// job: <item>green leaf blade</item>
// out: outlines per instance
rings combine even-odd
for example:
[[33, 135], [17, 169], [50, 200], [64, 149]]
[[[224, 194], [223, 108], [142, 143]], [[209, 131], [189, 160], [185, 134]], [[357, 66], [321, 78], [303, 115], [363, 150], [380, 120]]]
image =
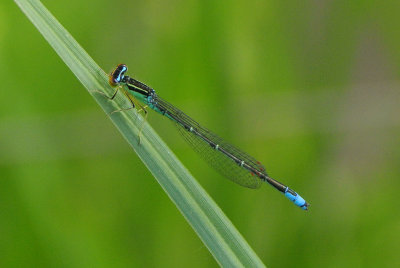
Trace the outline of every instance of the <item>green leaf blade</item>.
[[[112, 102], [96, 91], [100, 91], [107, 95], [111, 95], [115, 90], [108, 83], [108, 76], [93, 60], [85, 51], [38, 0], [14, 0], [18, 5], [80, 81], [93, 96], [138, 155], [192, 227], [220, 265], [231, 267], [264, 267], [264, 265], [256, 254], [217, 205], [180, 162], [162, 140], [134, 109], [110, 115], [110, 112], [130, 105], [121, 93]], [[143, 124], [140, 144], [138, 139], [139, 131]]]

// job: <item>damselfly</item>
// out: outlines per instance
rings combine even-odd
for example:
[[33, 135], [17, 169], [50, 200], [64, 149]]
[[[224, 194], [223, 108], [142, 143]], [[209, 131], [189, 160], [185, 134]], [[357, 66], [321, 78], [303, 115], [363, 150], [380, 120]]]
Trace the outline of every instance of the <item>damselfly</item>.
[[110, 99], [114, 98], [120, 88], [132, 103], [132, 107], [135, 107], [135, 98], [158, 113], [171, 119], [177, 126], [184, 138], [201, 157], [211, 166], [224, 176], [240, 185], [250, 188], [259, 188], [262, 182], [267, 182], [283, 194], [296, 205], [307, 211], [309, 205], [301, 196], [291, 189], [283, 184], [269, 177], [261, 163], [249, 155], [243, 152], [202, 126], [173, 105], [164, 100], [157, 95], [154, 89], [126, 75], [127, 67], [125, 64], [119, 64], [109, 76], [109, 83], [117, 89]]

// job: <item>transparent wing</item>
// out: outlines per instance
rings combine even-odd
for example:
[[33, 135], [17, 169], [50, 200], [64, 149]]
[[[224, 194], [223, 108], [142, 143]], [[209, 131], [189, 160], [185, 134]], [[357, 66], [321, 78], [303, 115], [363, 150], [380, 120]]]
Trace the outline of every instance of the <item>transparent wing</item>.
[[[176, 125], [179, 131], [188, 143], [207, 163], [221, 174], [230, 180], [242, 186], [255, 189], [261, 186], [262, 180], [257, 176], [248, 170], [239, 165], [236, 161], [212, 146], [203, 137], [210, 141], [219, 148], [224, 150], [238, 159], [244, 162], [256, 170], [265, 174], [265, 169], [257, 160], [228, 143], [202, 126], [178, 109], [164, 100], [157, 96], [154, 100], [154, 104], [162, 111], [166, 111], [176, 121]], [[189, 131], [190, 127], [193, 127], [192, 131]]]

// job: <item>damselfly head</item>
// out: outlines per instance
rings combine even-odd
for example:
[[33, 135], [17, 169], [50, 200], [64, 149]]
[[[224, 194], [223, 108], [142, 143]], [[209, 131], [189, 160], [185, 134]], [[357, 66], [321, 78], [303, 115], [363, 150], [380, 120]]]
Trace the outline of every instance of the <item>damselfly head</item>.
[[124, 64], [119, 64], [110, 75], [109, 77], [109, 81], [110, 85], [115, 86], [119, 85], [119, 83], [123, 82], [124, 77], [126, 72], [128, 69], [126, 65]]

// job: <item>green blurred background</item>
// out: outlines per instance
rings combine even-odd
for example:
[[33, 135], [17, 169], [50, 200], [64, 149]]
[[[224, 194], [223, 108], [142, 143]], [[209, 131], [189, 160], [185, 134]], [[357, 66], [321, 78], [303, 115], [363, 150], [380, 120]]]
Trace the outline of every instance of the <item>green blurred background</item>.
[[[131, 75], [155, 88], [162, 97], [179, 107], [201, 123], [263, 162], [270, 174], [298, 191], [312, 204], [308, 213], [295, 207], [269, 186], [256, 191], [237, 186], [210, 169], [185, 143], [171, 123], [153, 112], [148, 116], [151, 124], [220, 206], [268, 267], [394, 267], [400, 264], [400, 218], [399, 213], [400, 161], [400, 1], [394, 1], [121, 1], [90, 0], [42, 1], [104, 70], [111, 71], [117, 63], [127, 63]], [[84, 267], [215, 267], [217, 263], [167, 196], [99, 107], [34, 27], [12, 1], [1, 1], [0, 6], [0, 77], [2, 82], [0, 100], [0, 266]]]

